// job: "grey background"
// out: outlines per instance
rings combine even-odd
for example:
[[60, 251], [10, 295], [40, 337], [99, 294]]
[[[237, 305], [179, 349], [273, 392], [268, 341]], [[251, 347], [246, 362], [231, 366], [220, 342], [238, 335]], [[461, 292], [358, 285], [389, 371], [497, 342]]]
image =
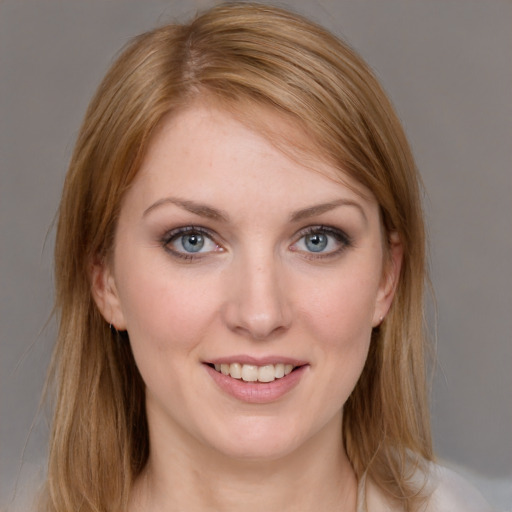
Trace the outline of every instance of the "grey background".
[[[305, 0], [286, 3], [348, 39], [376, 71], [395, 104], [408, 134], [428, 191], [425, 204], [430, 229], [432, 277], [437, 299], [438, 367], [433, 386], [433, 424], [437, 454], [459, 466], [498, 507], [512, 509], [512, 241], [512, 2], [505, 0]], [[68, 161], [86, 105], [114, 55], [130, 37], [175, 17], [183, 20], [214, 1], [0, 0], [0, 251], [1, 356], [0, 361], [0, 506], [9, 500], [16, 477], [20, 475], [21, 499], [43, 472], [48, 418], [37, 410], [55, 331], [53, 320], [46, 324], [52, 308], [52, 225]]]

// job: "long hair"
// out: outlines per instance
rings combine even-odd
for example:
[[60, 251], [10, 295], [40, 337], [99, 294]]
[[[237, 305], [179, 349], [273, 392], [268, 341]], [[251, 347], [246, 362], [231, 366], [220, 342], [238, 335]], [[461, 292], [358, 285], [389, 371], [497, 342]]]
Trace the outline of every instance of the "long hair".
[[347, 453], [358, 479], [365, 474], [391, 499], [397, 500], [406, 511], [418, 507], [418, 489], [412, 484], [412, 471], [432, 456], [424, 367], [423, 295], [425, 276], [425, 239], [417, 172], [411, 152], [397, 116], [373, 74], [352, 49], [324, 29], [299, 16], [274, 7], [257, 4], [229, 3], [213, 8], [186, 24], [170, 24], [141, 35], [131, 42], [109, 70], [86, 112], [66, 178], [59, 213], [55, 254], [56, 304], [60, 325], [49, 378], [56, 396], [50, 446], [48, 475], [41, 507], [47, 511], [116, 511], [125, 509], [132, 483], [145, 466], [150, 451], [143, 384], [127, 341], [118, 344], [91, 297], [90, 268], [94, 261], [110, 258], [121, 203], [139, 168], [153, 133], [161, 120], [205, 96], [243, 114], [246, 105], [265, 105], [291, 118], [307, 132], [317, 152], [370, 190], [379, 202], [385, 232], [398, 232], [403, 248], [403, 262], [394, 300], [384, 323], [373, 331], [369, 355], [360, 379], [344, 407], [342, 436]]

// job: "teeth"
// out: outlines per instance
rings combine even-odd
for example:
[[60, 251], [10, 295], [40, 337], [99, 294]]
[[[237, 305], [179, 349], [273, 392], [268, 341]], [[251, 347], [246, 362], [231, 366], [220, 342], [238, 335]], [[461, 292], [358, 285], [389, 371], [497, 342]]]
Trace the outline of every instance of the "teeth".
[[230, 366], [230, 371], [229, 373], [232, 378], [241, 379], [242, 377], [242, 365], [238, 363], [234, 363], [228, 366]]
[[275, 378], [282, 378], [285, 374], [285, 365], [281, 363], [279, 363], [275, 365]]
[[245, 365], [245, 363], [242, 367], [241, 377], [243, 381], [250, 382], [256, 382], [258, 379], [258, 367], [253, 365]]
[[274, 381], [275, 379], [279, 379], [291, 373], [294, 368], [294, 365], [279, 363], [274, 365], [272, 364], [260, 366], [236, 363], [228, 364], [215, 364], [215, 370], [225, 375], [228, 375], [236, 379], [240, 379], [247, 382], [260, 382], [265, 383]]
[[275, 370], [274, 365], [264, 365], [266, 366], [261, 366], [258, 370], [258, 381], [261, 382], [271, 382], [275, 380]]

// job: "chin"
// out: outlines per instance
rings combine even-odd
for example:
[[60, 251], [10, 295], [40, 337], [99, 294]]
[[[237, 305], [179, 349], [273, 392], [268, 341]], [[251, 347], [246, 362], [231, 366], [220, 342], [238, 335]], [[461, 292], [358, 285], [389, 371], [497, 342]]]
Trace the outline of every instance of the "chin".
[[288, 442], [284, 442], [266, 439], [262, 442], [250, 440], [240, 443], [234, 444], [231, 442], [217, 447], [218, 451], [222, 453], [227, 458], [244, 462], [265, 462], [274, 461], [286, 458], [296, 450], [297, 446]]
[[233, 423], [230, 427], [222, 428], [217, 432], [209, 430], [210, 445], [218, 452], [231, 459], [250, 462], [262, 462], [282, 459], [290, 455], [307, 442], [311, 434], [305, 431], [303, 425], [297, 424], [293, 425], [291, 421], [284, 421], [274, 417], [256, 418], [252, 417], [236, 422], [236, 427]]

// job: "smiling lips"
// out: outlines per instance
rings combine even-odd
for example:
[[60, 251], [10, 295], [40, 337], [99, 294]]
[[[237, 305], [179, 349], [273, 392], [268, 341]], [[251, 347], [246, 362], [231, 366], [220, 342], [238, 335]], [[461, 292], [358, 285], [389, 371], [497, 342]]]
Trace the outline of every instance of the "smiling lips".
[[249, 364], [243, 364], [235, 362], [230, 364], [215, 364], [214, 367], [216, 371], [221, 373], [224, 375], [247, 382], [257, 382], [266, 383], [271, 382], [277, 379], [280, 379], [289, 374], [293, 371], [295, 365], [282, 363], [274, 364], [268, 364], [260, 366]]
[[234, 357], [233, 358], [213, 361], [203, 364], [213, 380], [221, 390], [236, 399], [247, 403], [262, 404], [274, 402], [279, 399], [298, 386], [310, 366], [309, 362], [282, 358], [272, 358], [274, 362], [268, 358], [256, 359], [248, 356]]

